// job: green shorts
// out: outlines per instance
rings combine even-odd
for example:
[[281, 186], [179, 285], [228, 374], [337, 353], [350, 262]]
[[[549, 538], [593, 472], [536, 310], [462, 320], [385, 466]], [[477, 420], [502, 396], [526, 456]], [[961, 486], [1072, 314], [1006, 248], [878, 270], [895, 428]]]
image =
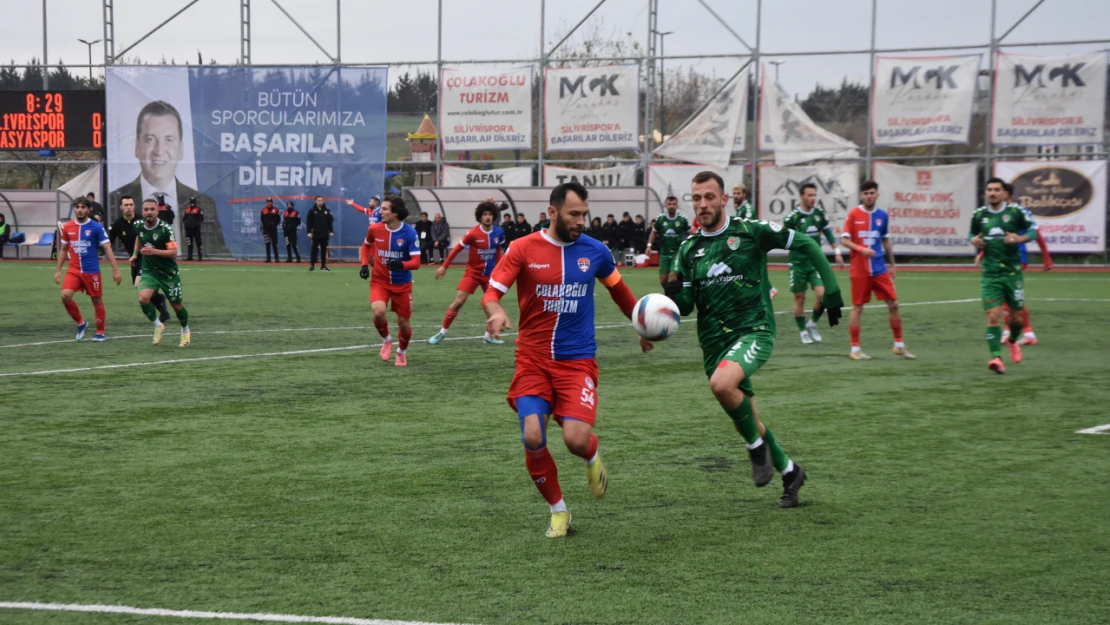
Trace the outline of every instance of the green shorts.
[[660, 251], [659, 258], [659, 275], [664, 275], [671, 272], [674, 258], [674, 253], [669, 253], [665, 254]]
[[144, 290], [149, 289], [162, 292], [170, 303], [179, 304], [182, 302], [182, 289], [179, 275], [175, 275], [172, 279], [164, 280], [148, 272], [142, 274], [139, 279], [138, 290]]
[[754, 396], [752, 377], [770, 358], [773, 350], [775, 339], [775, 334], [768, 330], [754, 330], [741, 335], [738, 340], [722, 349], [711, 351], [703, 351], [703, 362], [707, 377], [711, 377], [722, 361], [730, 361], [738, 363], [746, 375], [738, 387], [745, 395]]
[[1015, 275], [990, 277], [983, 276], [981, 282], [981, 294], [983, 309], [987, 310], [1007, 304], [1013, 310], [1023, 310], [1024, 303], [1023, 273], [1018, 271]]
[[810, 285], [814, 288], [819, 287], [824, 287], [823, 282], [817, 270], [809, 262], [797, 262], [791, 261], [789, 267], [790, 290], [794, 293], [798, 293], [807, 291]]

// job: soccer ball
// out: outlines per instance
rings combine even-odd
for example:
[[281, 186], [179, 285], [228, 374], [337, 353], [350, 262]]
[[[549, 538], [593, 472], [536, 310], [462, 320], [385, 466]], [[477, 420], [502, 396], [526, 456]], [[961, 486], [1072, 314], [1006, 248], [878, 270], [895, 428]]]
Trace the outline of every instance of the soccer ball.
[[680, 323], [680, 312], [678, 306], [669, 298], [662, 294], [653, 293], [646, 295], [639, 300], [633, 309], [632, 318], [633, 326], [637, 333], [644, 338], [653, 341], [663, 340], [676, 332]]

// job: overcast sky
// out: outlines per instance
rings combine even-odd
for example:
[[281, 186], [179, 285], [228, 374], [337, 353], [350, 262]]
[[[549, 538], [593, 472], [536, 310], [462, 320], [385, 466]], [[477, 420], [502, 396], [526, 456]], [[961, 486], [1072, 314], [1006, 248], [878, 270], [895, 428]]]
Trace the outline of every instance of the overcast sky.
[[[435, 61], [437, 0], [342, 0], [342, 59], [347, 62], [400, 62]], [[540, 0], [444, 0], [443, 56], [445, 60], [524, 58], [537, 56], [540, 48]], [[763, 53], [858, 49], [868, 47], [871, 0], [764, 0], [761, 38]], [[877, 45], [882, 48], [979, 44], [989, 39], [991, 0], [878, 0]], [[169, 59], [196, 61], [198, 49], [208, 59], [231, 64], [239, 55], [239, 0], [202, 0], [130, 52], [146, 61]], [[1006, 43], [1110, 38], [1110, 0], [1048, 0], [1006, 38]], [[659, 30], [675, 32], [666, 38], [667, 55], [730, 54], [745, 50], [696, 0], [660, 0]], [[252, 0], [252, 61], [257, 64], [326, 63], [330, 61], [268, 0]], [[103, 36], [103, 4], [98, 0], [47, 0], [49, 60], [69, 64], [87, 63], [87, 48], [76, 39], [97, 40]], [[806, 95], [816, 83], [837, 84], [843, 79], [867, 80], [868, 55], [857, 55], [781, 57], [780, 80], [789, 91]], [[0, 59], [22, 63], [43, 54], [41, 1], [37, 0], [0, 0], [6, 26]], [[117, 54], [189, 0], [115, 0]], [[591, 19], [614, 37], [646, 41], [647, 0], [607, 0]], [[336, 0], [278, 0], [331, 55], [336, 50]], [[549, 44], [585, 16], [597, 0], [548, 0], [545, 33]], [[705, 0], [750, 44], [755, 44], [755, 0]], [[1037, 0], [998, 0], [998, 35], [1010, 28]], [[708, 73], [730, 76], [741, 60], [671, 60], [666, 65], [691, 64]], [[1020, 49], [1033, 55], [1080, 53], [1110, 46], [1089, 44]], [[94, 64], [104, 59], [102, 43], [93, 48]]]

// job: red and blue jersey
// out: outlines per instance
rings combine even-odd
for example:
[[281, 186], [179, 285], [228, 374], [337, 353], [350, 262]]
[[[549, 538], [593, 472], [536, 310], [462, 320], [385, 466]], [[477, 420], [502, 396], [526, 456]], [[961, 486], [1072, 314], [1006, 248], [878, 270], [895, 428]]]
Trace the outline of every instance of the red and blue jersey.
[[857, 251], [851, 251], [850, 278], [858, 278], [886, 274], [885, 256], [881, 241], [889, 237], [889, 219], [885, 210], [878, 208], [869, 211], [859, 205], [849, 212], [845, 224], [842, 237], [848, 237], [851, 242], [859, 246], [870, 248], [875, 251], [875, 255], [869, 258]]
[[420, 257], [419, 239], [414, 228], [406, 223], [401, 223], [397, 230], [392, 231], [383, 223], [377, 223], [368, 228], [367, 236], [360, 251], [360, 258], [363, 264], [370, 264], [368, 255], [373, 255], [371, 280], [382, 284], [403, 285], [412, 284], [412, 273], [409, 268], [395, 271], [389, 269], [387, 265], [390, 261], [398, 260], [404, 262], [411, 268], [418, 268]]
[[576, 242], [568, 243], [557, 241], [540, 231], [515, 240], [506, 255], [496, 266], [490, 279], [490, 288], [505, 293], [516, 281], [520, 314], [517, 343], [519, 350], [535, 357], [559, 361], [592, 359], [596, 352], [594, 325], [594, 281], [598, 280], [610, 288], [622, 281], [610, 251], [602, 242], [582, 234]]
[[505, 239], [504, 231], [499, 226], [493, 226], [489, 232], [483, 230], [480, 223], [466, 233], [460, 242], [456, 244], [444, 262], [445, 265], [449, 265], [464, 247], [470, 250], [466, 272], [476, 277], [486, 277], [491, 275], [502, 253], [501, 246]]
[[60, 237], [63, 243], [68, 244], [68, 272], [79, 274], [101, 274], [97, 250], [104, 244], [109, 242], [107, 234], [100, 223], [90, 218], [86, 222], [82, 223], [72, 220], [64, 224], [60, 229]]
[[382, 222], [380, 211], [381, 211], [380, 207], [374, 209], [369, 215], [369, 221], [370, 225], [378, 224]]

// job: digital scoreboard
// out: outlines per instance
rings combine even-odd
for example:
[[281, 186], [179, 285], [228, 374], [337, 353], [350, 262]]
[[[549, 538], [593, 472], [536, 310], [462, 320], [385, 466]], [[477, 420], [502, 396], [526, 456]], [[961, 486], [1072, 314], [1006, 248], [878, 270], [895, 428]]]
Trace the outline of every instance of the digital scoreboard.
[[0, 150], [103, 150], [105, 126], [104, 119], [105, 91], [0, 91]]

